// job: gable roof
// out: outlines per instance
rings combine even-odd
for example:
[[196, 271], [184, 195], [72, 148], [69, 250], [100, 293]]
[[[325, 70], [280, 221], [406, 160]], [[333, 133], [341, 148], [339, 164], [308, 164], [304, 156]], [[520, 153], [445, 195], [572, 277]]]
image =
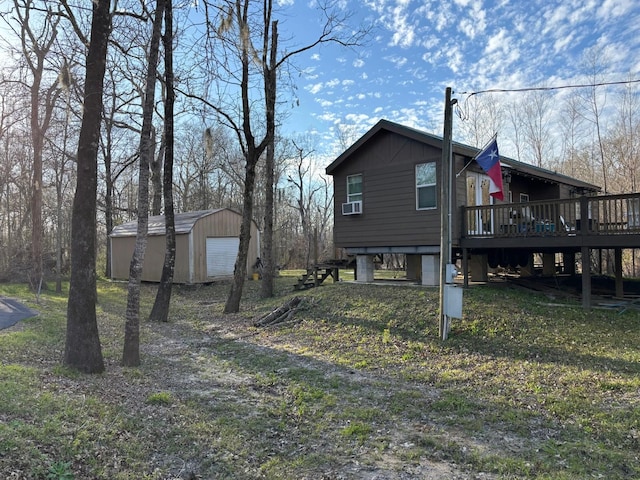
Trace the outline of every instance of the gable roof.
[[[328, 175], [332, 175], [337, 168], [350, 159], [351, 155], [380, 132], [384, 130], [442, 149], [443, 141], [441, 137], [413, 128], [395, 123], [387, 120], [382, 119], [332, 162], [325, 170]], [[501, 166], [514, 172], [556, 183], [563, 183], [587, 191], [594, 192], [601, 191], [600, 187], [560, 173], [525, 163], [500, 155]], [[480, 149], [456, 142], [452, 142], [453, 153], [473, 159], [480, 151]]]
[[[202, 210], [175, 214], [175, 231], [176, 235], [190, 233], [197, 221], [205, 217], [227, 209], [221, 207], [220, 209]], [[113, 228], [110, 237], [128, 237], [137, 235], [137, 220], [122, 224]], [[165, 215], [149, 216], [148, 233], [149, 236], [165, 234]]]

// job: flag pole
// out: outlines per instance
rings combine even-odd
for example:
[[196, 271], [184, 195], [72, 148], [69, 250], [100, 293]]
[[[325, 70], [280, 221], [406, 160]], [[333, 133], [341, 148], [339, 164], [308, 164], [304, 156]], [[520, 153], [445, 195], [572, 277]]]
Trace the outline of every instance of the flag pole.
[[444, 126], [442, 149], [440, 198], [441, 222], [440, 268], [439, 303], [440, 311], [439, 334], [442, 341], [448, 338], [450, 326], [450, 318], [444, 313], [447, 300], [447, 270], [451, 260], [451, 207], [451, 200], [453, 189], [452, 137], [453, 107], [457, 100], [451, 98], [452, 94], [452, 87], [447, 87], [445, 93]]
[[497, 132], [496, 132], [489, 141], [485, 143], [485, 144], [471, 160], [456, 174], [456, 178], [457, 178], [469, 167], [482, 151], [484, 151], [487, 147], [489, 145], [497, 138]]

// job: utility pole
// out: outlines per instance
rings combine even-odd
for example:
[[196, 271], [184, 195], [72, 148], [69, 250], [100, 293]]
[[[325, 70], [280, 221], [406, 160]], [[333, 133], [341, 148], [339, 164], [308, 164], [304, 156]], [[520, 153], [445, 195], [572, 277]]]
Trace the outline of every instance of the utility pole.
[[446, 340], [449, 334], [450, 324], [449, 316], [445, 314], [448, 290], [447, 285], [449, 277], [448, 273], [451, 263], [451, 216], [452, 178], [453, 163], [452, 158], [452, 110], [456, 100], [451, 98], [452, 88], [447, 86], [445, 94], [444, 127], [442, 150], [441, 173], [440, 199], [441, 223], [440, 268], [440, 283], [439, 287], [440, 299], [439, 305], [440, 309], [439, 335], [442, 340]]

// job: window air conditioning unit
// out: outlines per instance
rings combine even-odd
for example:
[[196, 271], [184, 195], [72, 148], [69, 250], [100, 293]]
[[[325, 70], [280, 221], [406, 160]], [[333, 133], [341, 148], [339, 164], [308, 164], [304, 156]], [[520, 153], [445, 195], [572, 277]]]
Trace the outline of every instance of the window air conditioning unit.
[[353, 202], [343, 203], [342, 206], [342, 214], [344, 215], [348, 215], [361, 214], [362, 212], [362, 201], [355, 201]]

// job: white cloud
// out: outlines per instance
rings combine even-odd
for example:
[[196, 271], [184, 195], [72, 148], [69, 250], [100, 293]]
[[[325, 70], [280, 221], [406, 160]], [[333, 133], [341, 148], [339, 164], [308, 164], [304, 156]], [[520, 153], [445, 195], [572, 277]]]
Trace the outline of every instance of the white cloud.
[[394, 64], [395, 68], [400, 68], [404, 66], [407, 62], [408, 60], [406, 57], [393, 55], [395, 56], [385, 57], [385, 60], [389, 61]]
[[455, 47], [446, 52], [447, 64], [454, 73], [458, 73], [462, 70], [463, 66], [463, 55], [458, 47]]
[[310, 58], [313, 60], [318, 61], [319, 61], [321, 57], [320, 56], [318, 53], [313, 53], [315, 54], [312, 54]]
[[494, 52], [498, 50], [504, 50], [506, 45], [508, 41], [507, 31], [503, 28], [494, 35], [490, 37], [487, 43], [485, 50], [485, 54], [489, 54]]
[[597, 14], [597, 18], [606, 19], [614, 17], [620, 17], [625, 15], [633, 9], [634, 5], [638, 5], [635, 0], [605, 0], [602, 4], [598, 10]]
[[334, 112], [325, 112], [325, 113], [318, 115], [317, 118], [323, 121], [325, 121], [333, 123], [339, 122], [339, 120]]
[[554, 44], [554, 52], [559, 53], [571, 46], [575, 39], [573, 34], [569, 34], [556, 39], [555, 43]]
[[325, 83], [327, 88], [332, 88], [337, 86], [341, 83], [340, 80], [336, 79], [333, 79]]
[[314, 95], [320, 92], [323, 88], [323, 84], [324, 83], [320, 82], [319, 83], [308, 85], [304, 88], [309, 92]]
[[355, 123], [359, 124], [360, 123], [364, 123], [368, 121], [370, 117], [368, 115], [364, 114], [354, 114], [350, 113], [346, 115], [345, 116], [345, 120]]
[[391, 41], [392, 46], [410, 47], [413, 43], [415, 36], [415, 26], [408, 23], [408, 13], [406, 9], [408, 2], [403, 0], [393, 9], [393, 20], [391, 25], [393, 33]]
[[[473, 39], [478, 35], [483, 34], [487, 27], [486, 16], [486, 12], [482, 7], [482, 1], [475, 0], [471, 6], [471, 9], [467, 12], [468, 16], [462, 19], [459, 24], [458, 29], [464, 33], [468, 38]], [[471, 0], [465, 2], [462, 6], [467, 7]]]
[[362, 68], [365, 64], [364, 60], [360, 59], [356, 59], [353, 63], [353, 66], [356, 68]]

